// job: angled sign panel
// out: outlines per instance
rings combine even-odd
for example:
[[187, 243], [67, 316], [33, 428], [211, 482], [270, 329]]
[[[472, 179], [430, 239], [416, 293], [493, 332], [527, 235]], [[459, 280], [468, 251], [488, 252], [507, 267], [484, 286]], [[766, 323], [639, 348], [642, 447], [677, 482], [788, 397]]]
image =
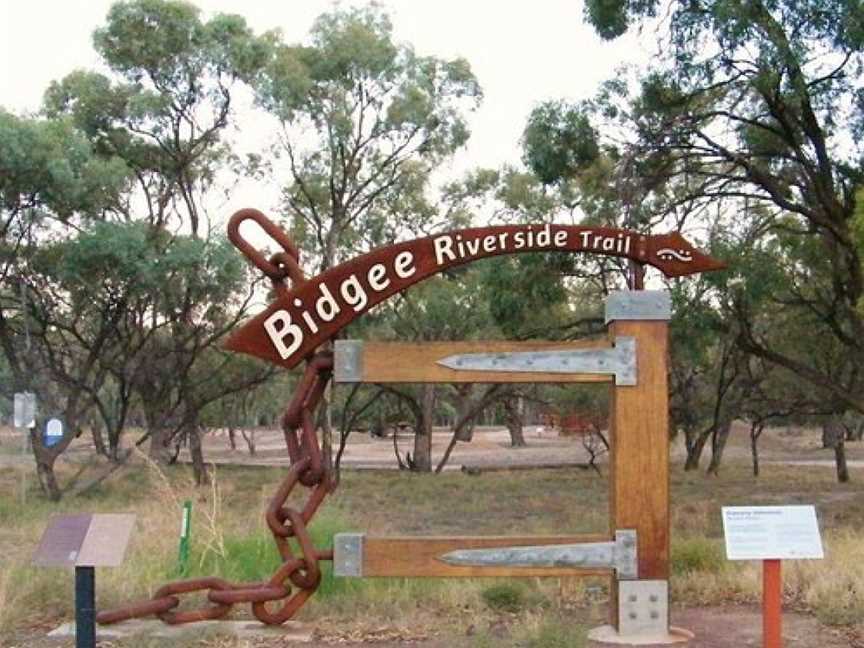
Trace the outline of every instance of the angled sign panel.
[[657, 236], [645, 235], [622, 229], [543, 224], [539, 225], [514, 225], [467, 229], [404, 242], [370, 252], [297, 284], [282, 292], [277, 300], [232, 335], [226, 345], [228, 349], [249, 354], [288, 368], [294, 367], [313, 350], [372, 307], [403, 290], [449, 268], [488, 257], [526, 252], [584, 252], [625, 258], [655, 267], [670, 278], [724, 268], [724, 264], [698, 251], [678, 233]]

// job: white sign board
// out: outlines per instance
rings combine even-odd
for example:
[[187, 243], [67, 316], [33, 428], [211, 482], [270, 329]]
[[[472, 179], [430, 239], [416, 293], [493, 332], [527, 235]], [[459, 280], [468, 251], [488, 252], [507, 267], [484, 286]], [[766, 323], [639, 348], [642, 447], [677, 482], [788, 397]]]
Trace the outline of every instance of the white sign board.
[[722, 513], [727, 556], [728, 560], [808, 559], [822, 559], [824, 555], [815, 509], [811, 504], [801, 506], [772, 506], [722, 507]]
[[61, 419], [53, 418], [48, 420], [45, 429], [45, 445], [49, 447], [53, 446], [61, 440], [63, 435], [63, 425]]
[[14, 393], [13, 424], [15, 428], [31, 428], [35, 427], [35, 407], [36, 403], [35, 394], [28, 392]]

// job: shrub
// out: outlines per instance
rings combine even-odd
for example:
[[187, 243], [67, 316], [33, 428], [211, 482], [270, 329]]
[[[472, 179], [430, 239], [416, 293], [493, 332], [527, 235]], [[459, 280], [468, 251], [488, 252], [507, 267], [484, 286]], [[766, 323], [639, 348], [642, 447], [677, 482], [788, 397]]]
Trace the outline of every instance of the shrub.
[[512, 584], [496, 584], [485, 589], [481, 592], [481, 596], [488, 607], [496, 611], [503, 612], [517, 612], [524, 607], [525, 601], [525, 593], [522, 587]]

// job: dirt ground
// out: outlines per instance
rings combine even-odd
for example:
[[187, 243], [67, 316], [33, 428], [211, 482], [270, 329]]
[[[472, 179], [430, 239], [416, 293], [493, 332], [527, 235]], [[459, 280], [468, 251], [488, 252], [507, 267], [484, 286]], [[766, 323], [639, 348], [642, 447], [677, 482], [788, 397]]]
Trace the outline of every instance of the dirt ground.
[[[551, 465], [587, 464], [590, 457], [580, 437], [560, 437], [557, 430], [538, 426], [525, 426], [523, 433], [528, 447], [515, 449], [510, 446], [510, 436], [505, 428], [478, 426], [471, 443], [457, 443], [446, 468], [451, 471], [465, 468], [524, 467]], [[219, 464], [264, 465], [287, 465], [288, 461], [281, 431], [270, 429], [254, 430], [256, 453], [251, 457], [240, 433], [236, 435], [236, 449], [232, 451], [226, 430], [216, 430], [205, 436], [204, 449], [207, 460]], [[817, 431], [795, 427], [774, 429], [763, 434], [759, 443], [760, 461], [766, 463], [779, 462], [793, 464], [834, 466], [833, 451], [821, 448]], [[349, 438], [341, 464], [348, 469], [397, 469], [393, 437], [381, 438], [355, 431]], [[749, 429], [744, 423], [735, 423], [724, 454], [728, 460], [750, 459]], [[450, 440], [451, 432], [444, 428], [436, 428], [433, 433], [433, 459], [441, 456]], [[850, 468], [864, 468], [864, 443], [851, 443], [846, 446]], [[401, 455], [413, 450], [413, 434], [401, 433], [396, 439]], [[683, 459], [686, 453], [680, 441], [671, 445], [672, 460]], [[597, 463], [605, 462], [601, 454]], [[180, 457], [187, 459], [185, 452]]]
[[[585, 465], [590, 457], [579, 437], [560, 437], [557, 430], [538, 426], [525, 426], [523, 433], [528, 447], [515, 449], [510, 446], [510, 438], [506, 428], [478, 426], [470, 443], [457, 443], [445, 470], [534, 467], [552, 465]], [[202, 439], [206, 461], [221, 465], [240, 465], [287, 466], [289, 462], [282, 433], [279, 429], [260, 428], [251, 431], [257, 451], [251, 456], [240, 433], [235, 436], [236, 449], [232, 450], [226, 430], [212, 430]], [[811, 429], [791, 427], [770, 429], [763, 434], [759, 444], [760, 463], [767, 464], [779, 462], [784, 464], [833, 467], [834, 461], [833, 450], [821, 448], [818, 432]], [[398, 469], [393, 437], [379, 438], [360, 431], [351, 434], [342, 459], [342, 466], [348, 469]], [[0, 426], [0, 465], [32, 464], [32, 457], [22, 453], [21, 432]], [[739, 422], [733, 425], [724, 455], [726, 460], [750, 460], [749, 427]], [[74, 441], [62, 459], [76, 464], [87, 460], [93, 453], [91, 440], [84, 438]], [[846, 446], [849, 469], [856, 471], [864, 468], [864, 443], [851, 443]], [[433, 433], [433, 462], [441, 457], [450, 440], [450, 430], [436, 427]], [[396, 440], [401, 456], [413, 451], [413, 434], [401, 432]], [[671, 460], [682, 460], [685, 455], [683, 440], [679, 439], [670, 445]], [[182, 450], [180, 461], [188, 461], [188, 451]], [[597, 461], [602, 464], [606, 460], [602, 454]], [[710, 449], [705, 450], [705, 460], [710, 453]], [[137, 435], [129, 433], [130, 441]]]
[[[407, 634], [400, 629], [383, 626], [373, 627], [364, 632], [355, 630], [349, 633], [316, 631], [312, 641], [301, 643], [266, 637], [239, 640], [227, 637], [210, 636], [204, 637], [187, 632], [177, 639], [140, 639], [100, 641], [96, 644], [101, 648], [152, 648], [196, 646], [203, 648], [329, 648], [354, 645], [366, 648], [470, 648], [474, 646], [488, 646], [490, 635], [495, 646], [498, 642], [509, 646], [513, 645], [505, 619], [491, 629], [481, 642], [474, 637], [475, 629], [470, 625], [462, 635], [438, 638]], [[671, 624], [692, 631], [696, 638], [683, 645], [689, 648], [737, 648], [758, 647], [762, 645], [762, 621], [760, 609], [742, 606], [682, 608], [673, 610]], [[783, 635], [785, 648], [864, 648], [864, 628], [835, 628], [823, 626], [811, 616], [788, 612], [783, 615]], [[68, 648], [74, 645], [74, 639], [47, 639], [47, 627], [12, 637], [0, 638], [2, 648]], [[587, 642], [586, 648], [609, 648], [611, 644]], [[549, 646], [556, 648], [561, 645], [556, 643]]]

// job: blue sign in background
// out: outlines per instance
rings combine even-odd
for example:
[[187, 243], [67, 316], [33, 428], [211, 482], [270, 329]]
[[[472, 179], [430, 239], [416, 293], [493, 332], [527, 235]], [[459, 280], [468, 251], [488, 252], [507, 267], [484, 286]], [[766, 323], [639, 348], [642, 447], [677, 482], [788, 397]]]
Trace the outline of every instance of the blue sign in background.
[[51, 447], [60, 441], [63, 436], [63, 424], [61, 420], [53, 417], [46, 422], [43, 437], [43, 444], [47, 447]]

